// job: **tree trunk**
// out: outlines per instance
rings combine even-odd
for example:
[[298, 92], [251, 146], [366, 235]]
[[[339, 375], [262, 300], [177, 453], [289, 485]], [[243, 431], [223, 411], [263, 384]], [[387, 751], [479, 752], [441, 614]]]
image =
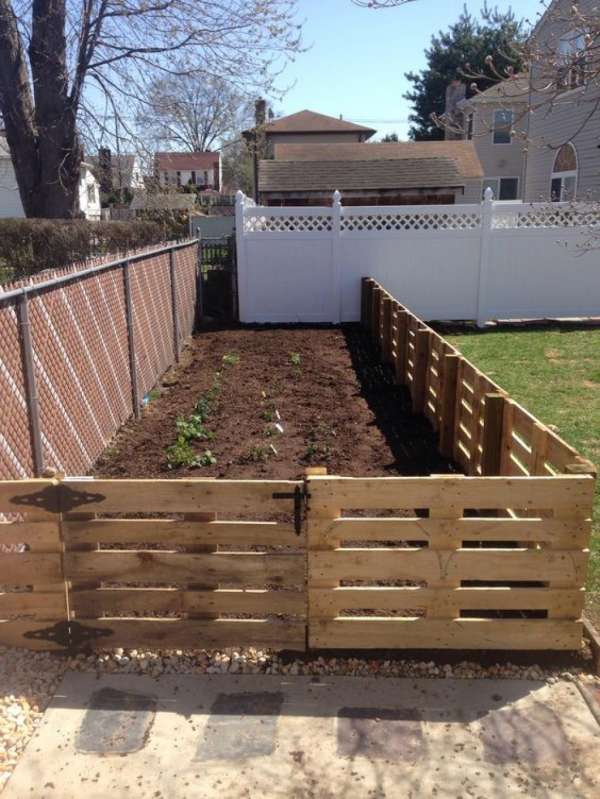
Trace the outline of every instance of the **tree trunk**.
[[66, 61], [65, 19], [65, 0], [34, 0], [32, 7], [32, 33], [29, 48], [29, 58], [34, 92], [32, 96], [22, 44], [9, 0], [0, 0], [0, 105], [6, 130], [6, 134], [24, 210], [27, 217], [72, 218], [79, 212], [78, 186], [81, 155], [76, 129], [76, 111], [69, 97]]

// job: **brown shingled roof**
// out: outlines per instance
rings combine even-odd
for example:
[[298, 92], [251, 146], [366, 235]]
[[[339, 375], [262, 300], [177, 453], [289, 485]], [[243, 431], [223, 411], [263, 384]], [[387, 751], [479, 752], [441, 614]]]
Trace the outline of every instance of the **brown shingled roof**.
[[264, 192], [357, 190], [370, 189], [374, 190], [455, 187], [464, 186], [464, 178], [453, 159], [446, 157], [429, 157], [431, 158], [353, 161], [280, 161], [266, 160], [260, 162], [259, 177], [259, 191]]
[[275, 120], [265, 125], [265, 132], [270, 133], [325, 133], [348, 132], [359, 132], [372, 134], [376, 132], [374, 129], [344, 120], [315, 112], [306, 109]]
[[379, 161], [414, 160], [418, 162], [427, 159], [445, 158], [453, 161], [461, 178], [482, 178], [483, 170], [473, 142], [469, 141], [428, 141], [426, 142], [315, 144], [275, 144], [275, 161], [343, 161], [347, 162], [362, 161]]

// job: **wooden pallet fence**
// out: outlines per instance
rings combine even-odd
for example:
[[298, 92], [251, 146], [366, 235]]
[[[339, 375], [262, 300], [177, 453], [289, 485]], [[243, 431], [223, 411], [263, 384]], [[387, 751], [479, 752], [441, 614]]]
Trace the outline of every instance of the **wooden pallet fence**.
[[[594, 474], [594, 466], [580, 456], [577, 451], [508, 396], [505, 391], [471, 363], [445, 339], [394, 298], [373, 278], [363, 278], [361, 308], [368, 312], [362, 319], [363, 326], [369, 331], [378, 347], [383, 360], [390, 363], [397, 383], [406, 386], [410, 393], [414, 412], [425, 415], [439, 435], [440, 451], [446, 456], [454, 459], [468, 475], [547, 476], [565, 473], [566, 467], [578, 463]], [[382, 343], [390, 340], [392, 345], [382, 349]]]
[[0, 644], [42, 650], [63, 649], [68, 615], [62, 558], [63, 554], [58, 509], [58, 485], [55, 480], [0, 481], [0, 513], [5, 520], [0, 523]]
[[[305, 649], [306, 601], [304, 540], [296, 535], [292, 519], [293, 499], [275, 499], [276, 494], [292, 495], [298, 483], [287, 481], [169, 480], [96, 480], [63, 484], [68, 490], [82, 485], [88, 495], [84, 509], [96, 517], [82, 520], [75, 514], [64, 514], [62, 523], [65, 546], [65, 573], [71, 584], [70, 607], [73, 620], [97, 646], [158, 646], [166, 648], [203, 648], [251, 645], [279, 649]], [[288, 521], [270, 521], [271, 516], [287, 515]]]
[[[309, 646], [317, 648], [415, 648], [559, 650], [579, 649], [582, 641], [582, 613], [590, 531], [594, 478], [588, 475], [545, 478], [518, 478], [445, 476], [426, 478], [374, 478], [308, 477]], [[472, 508], [501, 509], [516, 505], [520, 514], [509, 517], [472, 515]], [[544, 509], [548, 515], [525, 516], [532, 509]], [[426, 517], [414, 516], [414, 508], [429, 509]], [[525, 542], [508, 548], [505, 542]]]

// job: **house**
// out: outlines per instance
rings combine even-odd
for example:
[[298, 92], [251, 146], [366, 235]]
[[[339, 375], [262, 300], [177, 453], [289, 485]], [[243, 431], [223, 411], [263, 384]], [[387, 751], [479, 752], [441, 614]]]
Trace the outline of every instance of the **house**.
[[[0, 134], [0, 218], [24, 218], [25, 214], [19, 193], [16, 177], [6, 139]], [[80, 176], [78, 196], [79, 210], [88, 220], [99, 220], [101, 216], [100, 194], [98, 181], [95, 176], [92, 165], [86, 162], [82, 162], [80, 168]]]
[[596, 0], [554, 0], [548, 6], [532, 33], [532, 39], [541, 57], [531, 65], [530, 74], [531, 88], [531, 103], [534, 113], [530, 113], [528, 131], [530, 144], [526, 167], [524, 199], [528, 201], [584, 199], [600, 200], [600, 85], [597, 75], [597, 63], [592, 66], [586, 62], [598, 51], [595, 45], [583, 52], [586, 33], [578, 19], [600, 15], [600, 3]]
[[332, 117], [306, 109], [277, 119], [266, 121], [266, 102], [259, 99], [256, 103], [255, 119], [257, 127], [241, 132], [248, 143], [254, 142], [257, 132], [264, 137], [264, 145], [260, 153], [261, 157], [268, 158], [273, 156], [275, 146], [279, 144], [316, 144], [357, 143], [367, 141], [377, 130], [350, 122], [341, 117]]
[[453, 118], [460, 121], [456, 130], [460, 130], [462, 138], [473, 142], [483, 170], [483, 191], [491, 186], [496, 200], [517, 200], [523, 197], [527, 142], [527, 132], [530, 82], [527, 74], [503, 81], [478, 94], [457, 103]]
[[93, 167], [100, 184], [101, 190], [104, 195], [117, 193], [123, 196], [125, 192], [133, 192], [137, 189], [144, 189], [144, 179], [140, 159], [137, 154], [113, 154], [109, 148], [100, 148], [97, 156], [88, 156], [87, 160]]
[[213, 189], [218, 191], [222, 183], [221, 164], [221, 157], [219, 152], [202, 151], [204, 152], [159, 152], [155, 153], [154, 166], [155, 176], [160, 187], [165, 188], [182, 187], [190, 185], [203, 189]]
[[259, 171], [259, 199], [262, 204], [271, 205], [294, 206], [331, 204], [332, 191], [338, 190], [342, 193], [344, 205], [393, 205], [446, 204], [480, 202], [483, 172], [473, 141], [440, 141], [435, 142], [307, 144], [276, 143], [274, 150], [275, 160], [261, 160]]

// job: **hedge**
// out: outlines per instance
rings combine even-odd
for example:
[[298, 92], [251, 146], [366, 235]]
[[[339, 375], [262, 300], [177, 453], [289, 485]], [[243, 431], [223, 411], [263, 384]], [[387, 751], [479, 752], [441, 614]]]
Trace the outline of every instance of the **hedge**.
[[59, 268], [94, 257], [112, 253], [119, 254], [142, 247], [157, 244], [173, 237], [162, 223], [155, 221], [106, 221], [27, 219], [0, 219], [0, 283], [19, 279], [52, 268]]

